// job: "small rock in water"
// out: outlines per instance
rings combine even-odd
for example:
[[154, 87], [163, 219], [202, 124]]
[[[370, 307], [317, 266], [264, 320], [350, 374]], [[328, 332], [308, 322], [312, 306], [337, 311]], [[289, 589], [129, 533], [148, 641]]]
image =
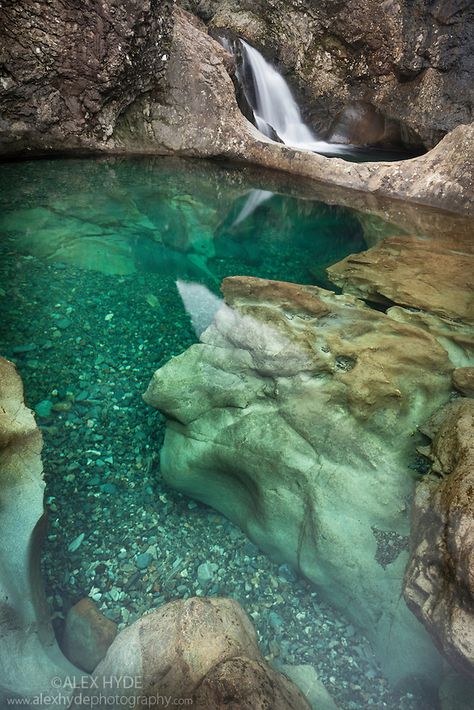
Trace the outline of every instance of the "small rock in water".
[[79, 535], [69, 544], [68, 549], [69, 552], [73, 552], [77, 550], [83, 542], [85, 535], [86, 534], [82, 533]]
[[58, 320], [56, 324], [59, 329], [64, 330], [68, 328], [71, 324], [73, 322], [69, 319], [67, 318], [63, 318], [59, 320]]
[[53, 405], [51, 401], [45, 399], [38, 403], [34, 408], [37, 415], [42, 418], [47, 418], [51, 416]]
[[107, 494], [112, 494], [116, 493], [118, 489], [116, 485], [112, 483], [106, 483], [102, 485], [101, 486], [101, 491]]
[[33, 351], [37, 349], [38, 346], [34, 343], [29, 343], [31, 344], [19, 345], [12, 348], [12, 353], [15, 354], [19, 354], [28, 353]]
[[152, 562], [153, 558], [151, 554], [147, 552], [146, 552], [137, 556], [136, 561], [136, 566], [140, 569], [146, 569], [149, 565]]
[[85, 598], [72, 607], [67, 615], [62, 647], [67, 658], [80, 668], [87, 672], [91, 672], [104, 657], [117, 632], [117, 625], [102, 614], [91, 599]]
[[203, 584], [207, 583], [207, 582], [211, 581], [218, 566], [213, 563], [205, 562], [198, 566], [197, 573], [198, 581]]
[[153, 294], [150, 293], [145, 296], [145, 299], [150, 306], [154, 308], [155, 308], [159, 305], [159, 301], [157, 297]]

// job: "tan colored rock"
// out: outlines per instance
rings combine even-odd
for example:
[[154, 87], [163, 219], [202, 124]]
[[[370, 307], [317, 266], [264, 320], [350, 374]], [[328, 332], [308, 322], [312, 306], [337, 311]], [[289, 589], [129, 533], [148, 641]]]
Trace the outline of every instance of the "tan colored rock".
[[235, 276], [223, 281], [225, 301], [201, 340], [155, 373], [144, 399], [169, 417], [160, 467], [167, 483], [210, 505], [238, 524], [262, 549], [297, 568], [318, 587], [322, 595], [364, 629], [387, 676], [395, 683], [416, 673], [436, 683], [438, 660], [430, 641], [400, 599], [407, 554], [400, 548], [386, 565], [379, 562], [376, 530], [404, 537], [409, 535], [409, 519], [406, 502], [413, 493], [415, 482], [407, 467], [416, 426], [449, 397], [452, 370], [446, 353], [428, 332], [396, 321], [349, 296], [341, 296], [313, 287]]
[[8, 698], [19, 696], [30, 699], [42, 692], [54, 697], [60, 690], [51, 687], [51, 678], [73, 677], [77, 670], [60, 654], [51, 625], [40, 574], [40, 549], [45, 527], [43, 504], [44, 481], [41, 457], [42, 437], [31, 410], [25, 406], [21, 379], [14, 364], [0, 357], [0, 617], [0, 701], [6, 702]]
[[360, 254], [352, 255], [327, 270], [331, 280], [347, 292], [370, 301], [392, 303], [433, 313], [444, 318], [457, 319], [474, 325], [474, 247], [472, 240], [451, 238], [445, 241], [400, 235], [387, 238], [367, 251]]
[[465, 367], [463, 368], [458, 368], [453, 371], [453, 383], [456, 389], [466, 396], [469, 397], [474, 397], [474, 367]]
[[117, 625], [101, 613], [93, 601], [85, 597], [72, 607], [67, 614], [62, 645], [62, 649], [68, 659], [75, 665], [88, 672], [92, 672], [99, 663], [105, 656], [117, 633]]
[[457, 368], [464, 368], [474, 363], [474, 330], [472, 325], [463, 323], [462, 321], [445, 318], [423, 311], [414, 310], [397, 306], [387, 309], [387, 315], [397, 321], [415, 326], [424, 329], [433, 335], [447, 352], [452, 363]]
[[433, 475], [425, 477], [417, 486], [412, 516], [411, 554], [405, 577], [404, 595], [409, 607], [426, 626], [438, 646], [457, 669], [474, 677], [474, 399], [463, 398], [452, 402], [433, 416], [424, 432], [432, 438], [431, 453]]
[[396, 305], [388, 310], [388, 314], [399, 322], [411, 323], [432, 333], [449, 353], [453, 364], [459, 367], [471, 364], [474, 360], [474, 249], [469, 232], [461, 232], [442, 239], [439, 235], [431, 238], [400, 235], [386, 238], [367, 251], [360, 254], [351, 255], [328, 269], [329, 278], [345, 292], [350, 293], [369, 301]]
[[117, 636], [104, 659], [98, 666], [93, 674], [96, 686], [80, 692], [81, 702], [77, 696], [78, 707], [91, 707], [91, 699], [102, 694], [117, 695], [117, 689], [110, 689], [107, 683], [111, 677], [130, 677], [136, 679], [132, 686], [121, 688], [119, 694], [124, 698], [146, 697], [170, 697], [177, 705], [180, 699], [191, 698], [193, 708], [200, 710], [227, 708], [246, 708], [256, 710], [270, 707], [276, 710], [310, 710], [302, 694], [288, 679], [272, 670], [265, 664], [257, 646], [255, 630], [237, 601], [226, 599], [203, 597], [171, 602], [144, 616]]

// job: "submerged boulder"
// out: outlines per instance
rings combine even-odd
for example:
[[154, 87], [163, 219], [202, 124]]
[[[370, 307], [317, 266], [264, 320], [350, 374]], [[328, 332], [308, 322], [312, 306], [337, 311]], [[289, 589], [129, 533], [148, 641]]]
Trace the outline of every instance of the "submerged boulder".
[[108, 649], [117, 634], [117, 625], [101, 613], [91, 598], [83, 598], [69, 610], [66, 619], [62, 644], [62, 648], [67, 658], [77, 666], [90, 673], [105, 656]]
[[424, 478], [417, 486], [412, 516], [411, 554], [405, 577], [404, 596], [410, 608], [429, 630], [438, 646], [457, 669], [474, 677], [474, 399], [459, 398], [435, 414], [423, 431], [432, 438], [430, 454], [432, 461], [432, 474]]
[[[169, 417], [160, 467], [167, 483], [216, 508], [238, 524], [258, 545], [278, 559], [288, 561], [319, 587], [325, 597], [339, 607], [366, 632], [388, 677], [395, 683], [417, 674], [436, 683], [439, 660], [423, 627], [416, 623], [400, 596], [407, 555], [404, 549], [409, 531], [409, 507], [416, 480], [408, 467], [416, 426], [448, 398], [451, 381], [450, 366], [446, 353], [429, 333], [370, 309], [351, 296], [338, 296], [319, 288], [234, 276], [223, 281], [225, 302], [200, 341], [155, 373], [144, 399]], [[395, 550], [387, 558], [383, 542], [393, 535], [399, 540]]]
[[[239, 604], [233, 600], [221, 598], [192, 598], [185, 601], [173, 601], [144, 616], [117, 636], [106, 656], [93, 672], [93, 681], [85, 691], [81, 689], [74, 699], [74, 707], [90, 707], [99, 702], [110, 707], [120, 707], [113, 704], [113, 697], [119, 693], [121, 705], [127, 700], [131, 707], [134, 700], [156, 699], [154, 705], [164, 704], [169, 697], [174, 705], [190, 704], [198, 710], [237, 710], [243, 708], [250, 710], [310, 710], [303, 694], [285, 676], [271, 669], [264, 661], [258, 649], [255, 630]], [[110, 678], [121, 679], [133, 679], [133, 683], [111, 688]], [[110, 703], [100, 699], [109, 694]]]
[[[11, 698], [32, 699], [42, 692], [52, 698], [60, 692], [61, 680], [68, 676], [72, 678], [77, 670], [61, 655], [51, 625], [41, 580], [39, 555], [44, 526], [43, 494], [44, 486], [41, 457], [42, 437], [31, 410], [25, 406], [21, 379], [12, 363], [0, 357], [0, 538], [2, 542], [0, 556], [0, 699], [4, 704]], [[59, 680], [53, 688], [51, 682], [53, 678]]]

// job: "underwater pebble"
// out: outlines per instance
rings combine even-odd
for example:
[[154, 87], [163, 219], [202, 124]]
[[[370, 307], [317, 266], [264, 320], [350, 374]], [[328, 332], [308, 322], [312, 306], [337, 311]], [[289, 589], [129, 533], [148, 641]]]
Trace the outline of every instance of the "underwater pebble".
[[214, 573], [217, 569], [217, 565], [213, 563], [206, 562], [201, 564], [200, 564], [197, 570], [197, 575], [198, 581], [202, 584], [206, 583], [213, 579]]
[[139, 555], [138, 555], [136, 559], [136, 566], [141, 570], [145, 569], [150, 565], [153, 560], [153, 558], [151, 554], [147, 552], [144, 553]]
[[34, 410], [39, 417], [43, 418], [47, 418], [51, 416], [52, 411], [53, 407], [53, 403], [48, 400], [43, 400], [37, 404], [34, 408]]
[[69, 552], [73, 552], [77, 550], [81, 545], [85, 537], [85, 533], [82, 533], [76, 537], [68, 546], [68, 550]]

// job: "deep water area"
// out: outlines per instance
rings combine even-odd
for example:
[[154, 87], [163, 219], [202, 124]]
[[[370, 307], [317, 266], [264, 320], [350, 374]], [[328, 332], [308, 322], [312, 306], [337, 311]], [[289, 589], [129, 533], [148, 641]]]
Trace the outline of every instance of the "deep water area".
[[316, 590], [286, 565], [270, 560], [224, 517], [168, 488], [160, 478], [159, 450], [165, 420], [143, 403], [142, 396], [155, 369], [188, 348], [210, 321], [220, 298], [219, 284], [225, 276], [243, 274], [329, 287], [324, 268], [366, 247], [365, 217], [353, 210], [278, 191], [279, 179], [227, 165], [171, 159], [112, 158], [93, 160], [46, 160], [3, 164], [0, 169], [0, 354], [16, 362], [24, 382], [28, 406], [34, 408], [43, 433], [48, 525], [42, 564], [53, 620], [59, 639], [66, 611], [83, 597], [90, 595], [104, 613], [123, 628], [144, 613], [172, 599], [204, 594], [237, 598], [255, 623], [263, 654], [275, 663], [312, 665], [342, 710], [380, 709], [427, 710], [431, 705], [419, 695], [391, 691], [363, 634], [320, 598]]

